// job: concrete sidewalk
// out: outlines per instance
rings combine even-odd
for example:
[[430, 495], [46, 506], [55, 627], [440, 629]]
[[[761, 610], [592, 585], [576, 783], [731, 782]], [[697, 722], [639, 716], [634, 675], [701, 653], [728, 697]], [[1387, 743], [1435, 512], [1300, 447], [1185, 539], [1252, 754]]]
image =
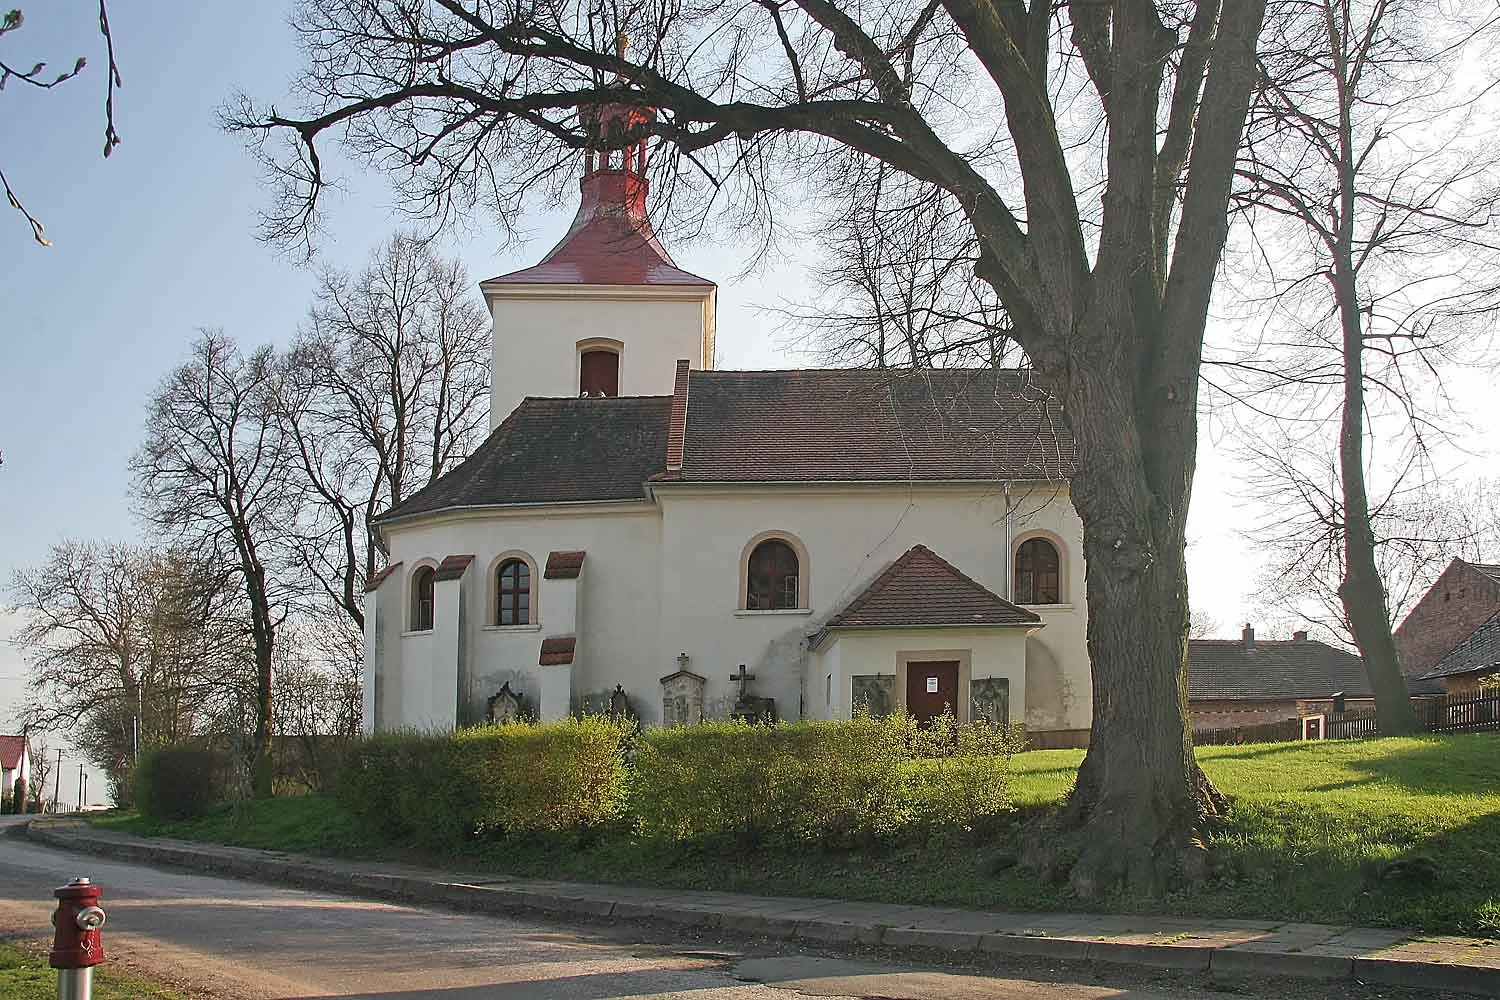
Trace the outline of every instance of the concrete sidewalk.
[[62, 849], [351, 895], [496, 913], [528, 912], [591, 920], [654, 920], [701, 929], [808, 941], [823, 945], [868, 945], [960, 954], [1013, 954], [1069, 961], [1098, 961], [1234, 976], [1287, 976], [1339, 979], [1500, 997], [1500, 941], [1458, 937], [1420, 936], [1399, 930], [1251, 920], [993, 912], [806, 898], [770, 897], [545, 881], [318, 858], [127, 835], [93, 829], [81, 821], [38, 819], [28, 825], [30, 839]]

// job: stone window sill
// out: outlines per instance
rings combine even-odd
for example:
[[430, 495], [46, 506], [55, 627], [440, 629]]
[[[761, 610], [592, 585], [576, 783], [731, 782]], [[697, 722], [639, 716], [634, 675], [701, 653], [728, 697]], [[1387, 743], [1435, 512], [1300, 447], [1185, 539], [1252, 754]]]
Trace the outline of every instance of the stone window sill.
[[1055, 604], [1041, 604], [1017, 605], [1025, 609], [1040, 613], [1059, 611], [1065, 612], [1074, 610], [1074, 605], [1070, 603], [1059, 603]]
[[483, 626], [483, 631], [497, 633], [519, 633], [538, 632], [542, 629], [539, 623], [519, 625], [489, 625]]
[[422, 630], [404, 630], [400, 633], [402, 638], [427, 637], [434, 634], [435, 629], [424, 629]]
[[741, 609], [734, 612], [735, 617], [787, 616], [806, 616], [812, 614], [812, 608], [799, 608], [797, 609], [775, 609], [757, 610]]

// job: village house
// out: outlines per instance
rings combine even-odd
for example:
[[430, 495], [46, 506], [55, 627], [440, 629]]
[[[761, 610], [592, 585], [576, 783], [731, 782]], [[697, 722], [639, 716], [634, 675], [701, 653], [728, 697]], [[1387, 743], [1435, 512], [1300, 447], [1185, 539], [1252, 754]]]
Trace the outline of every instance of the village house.
[[[1360, 656], [1309, 637], [1306, 631], [1295, 631], [1291, 640], [1257, 640], [1253, 626], [1246, 624], [1239, 640], [1195, 639], [1189, 641], [1189, 701], [1194, 731], [1228, 730], [1291, 720], [1316, 718], [1338, 712], [1374, 711], [1374, 696]], [[1441, 694], [1441, 686], [1431, 682], [1408, 680], [1408, 691], [1415, 699]]]
[[4, 791], [4, 797], [8, 800], [14, 793], [17, 781], [24, 782], [28, 789], [31, 781], [31, 770], [30, 753], [27, 739], [24, 735], [0, 735], [0, 786]]
[[[466, 462], [380, 516], [375, 525], [388, 567], [367, 585], [364, 665], [366, 729], [441, 729], [524, 714], [548, 721], [581, 711], [628, 710], [651, 726], [723, 717], [839, 720], [862, 708], [1024, 723], [1036, 745], [1077, 745], [1086, 740], [1091, 705], [1081, 524], [1068, 496], [1073, 450], [1056, 402], [1024, 369], [721, 371], [714, 365], [716, 284], [679, 268], [654, 233], [647, 212], [646, 143], [585, 155], [579, 211], [566, 236], [536, 265], [480, 284], [493, 318], [492, 433]], [[603, 116], [639, 114], [634, 108], [605, 108]]]
[[1500, 673], [1500, 565], [1476, 563], [1454, 558], [1394, 631], [1404, 674], [1411, 680], [1440, 683], [1448, 694], [1466, 694], [1493, 682]]

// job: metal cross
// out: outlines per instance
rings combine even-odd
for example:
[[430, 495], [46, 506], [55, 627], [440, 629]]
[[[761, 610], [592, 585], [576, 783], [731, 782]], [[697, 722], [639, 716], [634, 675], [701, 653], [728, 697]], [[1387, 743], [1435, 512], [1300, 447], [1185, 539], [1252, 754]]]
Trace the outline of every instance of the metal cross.
[[747, 681], [755, 679], [755, 674], [747, 672], [745, 664], [740, 664], [737, 672], [730, 675], [731, 680], [735, 680], [739, 682], [739, 696], [742, 700], [746, 695]]

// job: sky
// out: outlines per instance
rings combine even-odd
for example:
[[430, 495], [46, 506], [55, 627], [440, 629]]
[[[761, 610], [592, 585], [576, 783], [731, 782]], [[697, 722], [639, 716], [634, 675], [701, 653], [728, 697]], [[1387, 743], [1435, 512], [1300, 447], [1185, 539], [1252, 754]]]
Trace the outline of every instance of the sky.
[[[246, 345], [288, 342], [305, 313], [314, 283], [311, 269], [256, 240], [256, 213], [268, 204], [257, 166], [238, 140], [219, 129], [216, 111], [238, 90], [264, 102], [284, 98], [301, 62], [282, 4], [160, 0], [114, 3], [110, 13], [124, 86], [115, 94], [116, 124], [124, 142], [103, 159], [104, 59], [94, 0], [31, 0], [23, 29], [0, 39], [0, 59], [29, 66], [40, 59], [61, 70], [85, 54], [91, 63], [78, 78], [46, 93], [13, 83], [0, 94], [0, 166], [29, 210], [46, 224], [52, 248], [34, 245], [22, 216], [0, 207], [0, 585], [17, 569], [41, 562], [50, 545], [66, 537], [129, 540], [139, 533], [128, 498], [130, 457], [141, 438], [146, 400], [201, 328], [220, 328]], [[1259, 559], [1238, 532], [1250, 515], [1234, 497], [1241, 484], [1216, 426], [1202, 433], [1189, 547], [1191, 599], [1230, 635], [1255, 616], [1251, 592]], [[798, 367], [810, 361], [790, 348], [793, 338], [767, 310], [812, 295], [794, 261], [773, 261], [745, 280], [736, 280], [754, 248], [704, 241], [669, 247], [680, 265], [720, 282], [718, 332], [721, 365], [728, 368]], [[394, 229], [392, 200], [379, 177], [355, 173], [331, 203], [326, 234], [317, 246], [321, 262], [354, 270]], [[569, 207], [528, 219], [529, 241], [506, 247], [491, 220], [477, 218], [439, 244], [444, 254], [461, 258], [474, 281], [535, 262], [563, 232], [573, 210]], [[25, 692], [23, 663], [9, 637], [16, 619], [0, 609], [0, 729], [13, 722]], [[76, 793], [76, 774], [63, 783], [63, 798]]]

